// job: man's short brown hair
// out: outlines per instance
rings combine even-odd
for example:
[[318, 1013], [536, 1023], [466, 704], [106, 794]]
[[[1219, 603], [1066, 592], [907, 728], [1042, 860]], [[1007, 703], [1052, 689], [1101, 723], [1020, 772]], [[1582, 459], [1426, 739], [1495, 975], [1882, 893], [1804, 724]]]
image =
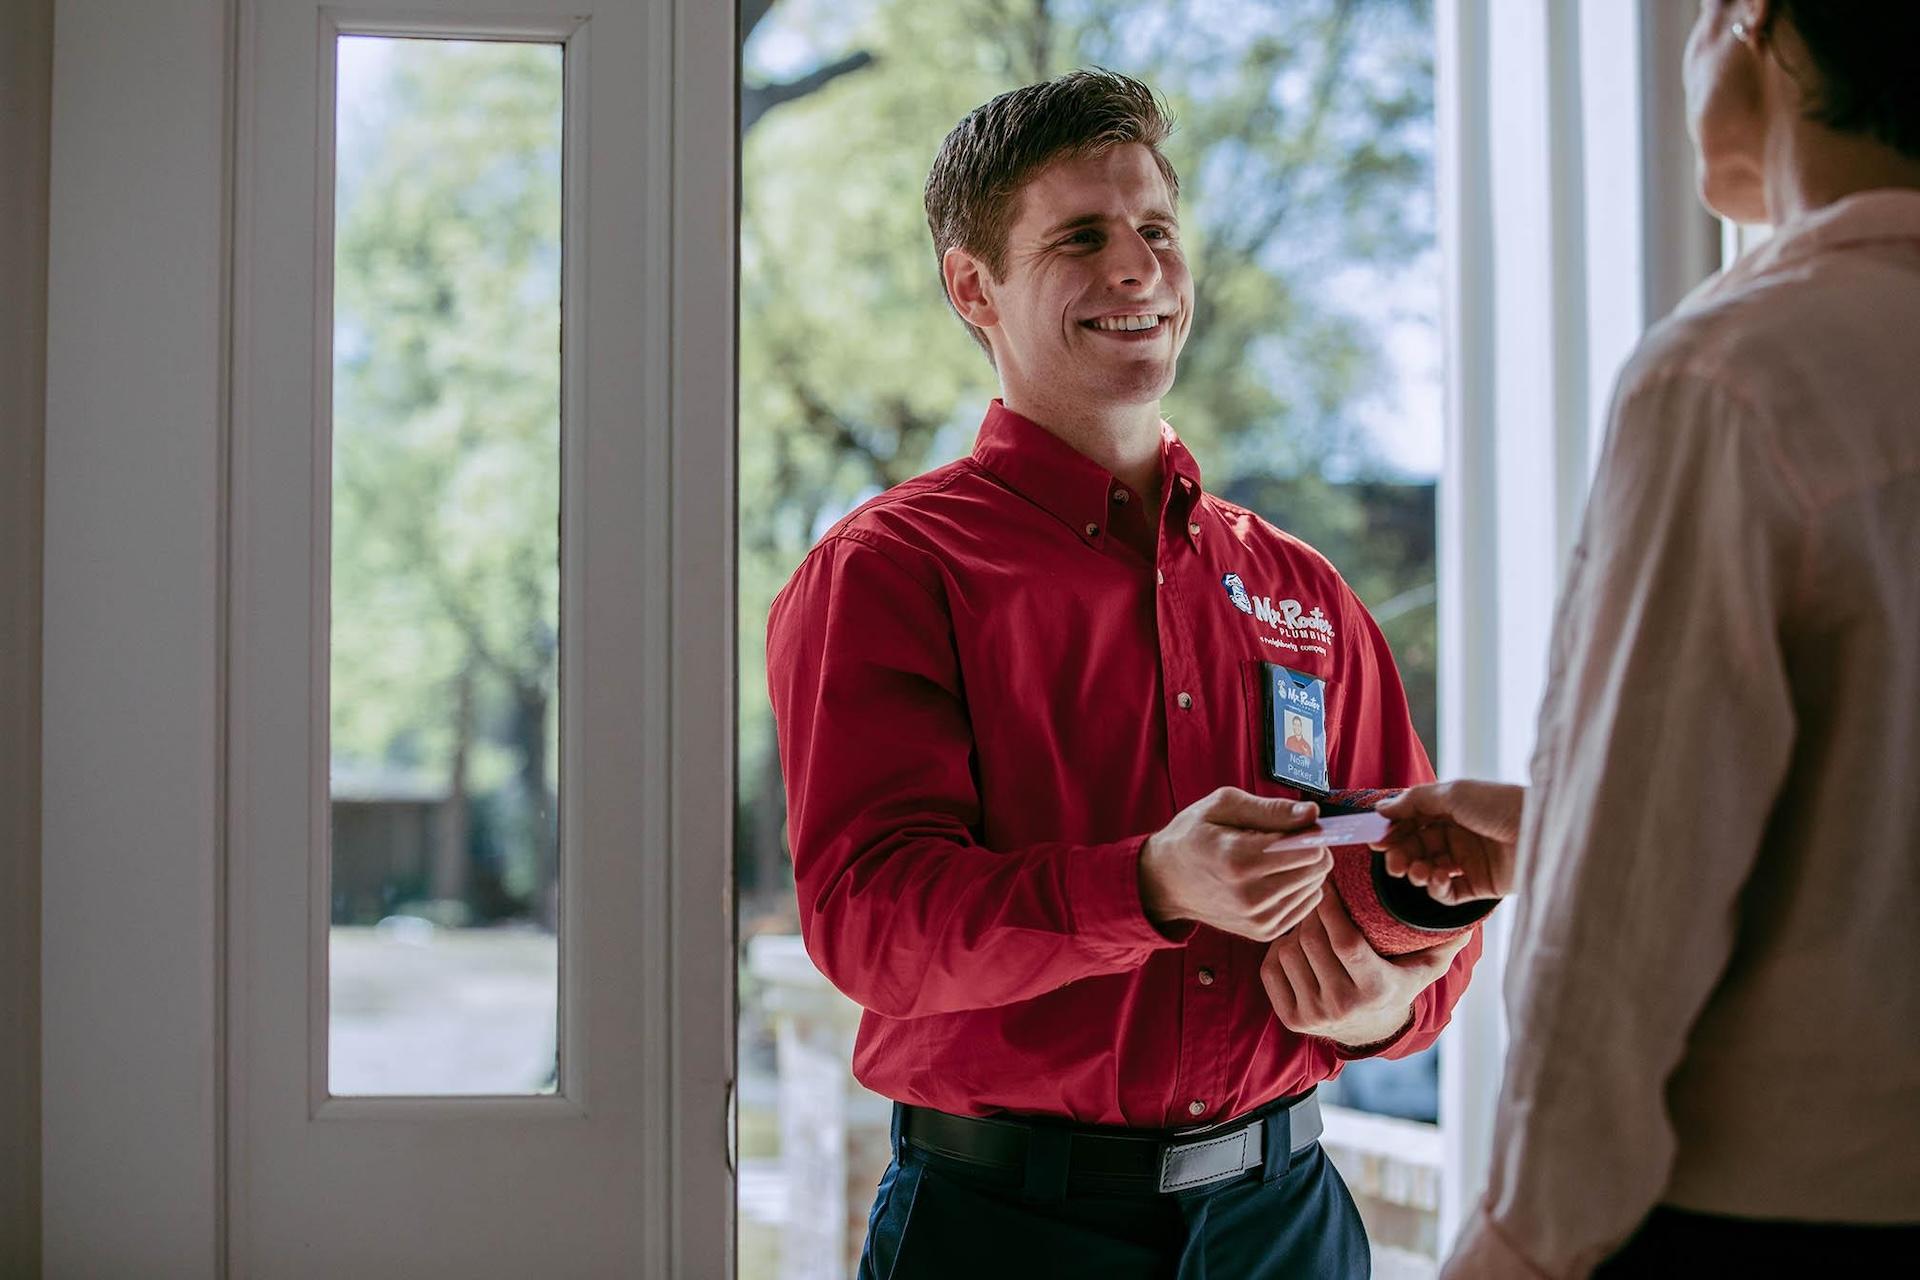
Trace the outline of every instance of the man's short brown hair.
[[[1009, 232], [1018, 215], [1020, 191], [1033, 176], [1056, 159], [1095, 156], [1122, 144], [1142, 144], [1152, 153], [1173, 198], [1178, 199], [1179, 178], [1157, 146], [1171, 134], [1172, 120], [1147, 85], [1124, 75], [1098, 68], [1070, 72], [1054, 79], [1003, 93], [965, 116], [943, 142], [926, 183], [924, 199], [938, 265], [949, 248], [960, 247], [983, 262], [996, 280], [1003, 278]], [[969, 332], [992, 356], [984, 334], [969, 323]]]

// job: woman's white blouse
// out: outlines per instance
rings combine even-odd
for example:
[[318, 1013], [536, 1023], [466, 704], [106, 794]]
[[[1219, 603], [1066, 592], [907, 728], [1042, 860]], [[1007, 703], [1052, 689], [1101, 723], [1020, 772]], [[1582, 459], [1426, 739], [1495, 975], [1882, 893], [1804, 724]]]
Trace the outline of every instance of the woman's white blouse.
[[1920, 1222], [1920, 191], [1874, 191], [1850, 197], [1790, 225], [1697, 292], [1649, 336], [1619, 380], [1606, 448], [1558, 612], [1523, 839], [1506, 990], [1510, 1037], [1489, 1194], [1446, 1271], [1449, 1276], [1581, 1276], [1606, 1257], [1657, 1202], [1714, 1214], [1821, 1221]]

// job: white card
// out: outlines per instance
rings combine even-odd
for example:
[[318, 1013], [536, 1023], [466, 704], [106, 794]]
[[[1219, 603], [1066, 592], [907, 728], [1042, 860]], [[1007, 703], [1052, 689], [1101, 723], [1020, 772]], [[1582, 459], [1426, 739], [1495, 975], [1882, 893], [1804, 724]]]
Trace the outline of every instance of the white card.
[[1275, 852], [1324, 846], [1333, 847], [1370, 844], [1384, 838], [1391, 826], [1390, 819], [1374, 811], [1323, 817], [1317, 825], [1279, 838], [1270, 848]]

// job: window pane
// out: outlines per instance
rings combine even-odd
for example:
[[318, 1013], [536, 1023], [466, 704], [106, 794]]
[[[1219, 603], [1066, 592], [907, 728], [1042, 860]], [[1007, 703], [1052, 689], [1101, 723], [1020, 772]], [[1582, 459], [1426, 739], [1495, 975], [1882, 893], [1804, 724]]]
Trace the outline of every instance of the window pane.
[[351, 37], [339, 40], [334, 269], [330, 760], [332, 836], [329, 1090], [336, 1095], [550, 1093], [556, 1085], [558, 706], [562, 52], [558, 45]]

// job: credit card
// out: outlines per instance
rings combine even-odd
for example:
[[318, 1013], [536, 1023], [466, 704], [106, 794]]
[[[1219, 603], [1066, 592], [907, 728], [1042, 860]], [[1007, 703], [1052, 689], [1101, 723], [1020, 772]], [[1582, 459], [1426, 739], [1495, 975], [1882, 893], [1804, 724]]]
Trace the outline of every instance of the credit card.
[[1367, 811], [1359, 813], [1324, 817], [1314, 826], [1279, 838], [1269, 847], [1270, 851], [1279, 852], [1304, 848], [1367, 845], [1384, 838], [1391, 826], [1390, 820], [1379, 812]]

